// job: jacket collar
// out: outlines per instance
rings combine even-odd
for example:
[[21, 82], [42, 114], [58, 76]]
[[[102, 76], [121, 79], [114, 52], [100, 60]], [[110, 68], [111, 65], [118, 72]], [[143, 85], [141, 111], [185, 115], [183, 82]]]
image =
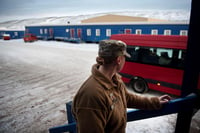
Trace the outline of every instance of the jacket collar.
[[[111, 79], [108, 79], [105, 75], [101, 73], [98, 69], [100, 65], [96, 64], [94, 66], [93, 64], [92, 71], [92, 76], [103, 86], [107, 89], [117, 88], [116, 87], [120, 84], [118, 83], [122, 82], [121, 77], [120, 75], [116, 73], [113, 77], [113, 81], [110, 80]], [[116, 84], [113, 83], [113, 82], [114, 81]]]

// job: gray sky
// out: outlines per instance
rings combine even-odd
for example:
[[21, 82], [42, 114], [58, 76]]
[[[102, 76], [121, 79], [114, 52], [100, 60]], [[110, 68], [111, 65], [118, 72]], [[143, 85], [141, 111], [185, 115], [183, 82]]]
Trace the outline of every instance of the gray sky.
[[191, 0], [97, 0], [99, 1], [91, 0], [0, 0], [0, 21], [10, 20], [14, 19], [31, 18], [36, 17], [57, 16], [65, 16], [82, 15], [90, 13], [94, 13], [105, 12], [113, 11], [146, 10], [185, 10], [190, 11], [191, 5]]

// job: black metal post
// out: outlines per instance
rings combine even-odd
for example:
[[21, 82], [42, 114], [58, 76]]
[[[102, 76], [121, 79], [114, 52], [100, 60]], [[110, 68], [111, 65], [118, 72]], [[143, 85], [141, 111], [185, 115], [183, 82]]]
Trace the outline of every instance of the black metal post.
[[[200, 43], [200, 38], [199, 34], [200, 30], [200, 9], [199, 2], [196, 0], [192, 0], [191, 9], [190, 22], [188, 36], [188, 42], [186, 58], [185, 69], [183, 79], [181, 97], [184, 97], [193, 92], [196, 92], [199, 75], [199, 67], [200, 69], [199, 62], [200, 57], [199, 55], [200, 51], [199, 50]], [[175, 133], [188, 133], [190, 129], [190, 125], [193, 112], [193, 111], [192, 107], [190, 110], [182, 112], [178, 112], [178, 116], [176, 126]]]

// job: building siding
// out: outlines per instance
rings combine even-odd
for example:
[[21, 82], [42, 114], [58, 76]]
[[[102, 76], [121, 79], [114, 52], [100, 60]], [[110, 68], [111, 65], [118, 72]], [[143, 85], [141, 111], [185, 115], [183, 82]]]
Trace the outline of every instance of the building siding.
[[[106, 30], [110, 28], [111, 34], [121, 34], [125, 33], [125, 30], [129, 30], [132, 34], [136, 34], [136, 30], [141, 30], [141, 34], [151, 34], [152, 30], [157, 30], [159, 35], [163, 35], [165, 31], [166, 30], [170, 30], [172, 36], [173, 35], [180, 35], [180, 30], [184, 30], [188, 31], [188, 24], [176, 24], [178, 23], [172, 24], [163, 24], [165, 23], [157, 24], [137, 24], [133, 23], [135, 24], [86, 24], [68, 25], [64, 25], [44, 26], [26, 26], [25, 28], [28, 33], [30, 33], [34, 34], [39, 37], [41, 37], [41, 39], [50, 38], [49, 29], [53, 29], [53, 33], [52, 38], [56, 39], [57, 38], [63, 39], [78, 38], [86, 42], [97, 42], [104, 39], [109, 39], [109, 36], [106, 36]], [[87, 30], [91, 30], [91, 35], [87, 35]], [[98, 28], [98, 32], [100, 32], [99, 36], [96, 35], [96, 31]], [[45, 29], [47, 29], [48, 33], [44, 33]], [[40, 33], [41, 29], [44, 32]], [[82, 31], [79, 34], [78, 31]], [[71, 31], [72, 33], [73, 31], [73, 37], [72, 35]]]

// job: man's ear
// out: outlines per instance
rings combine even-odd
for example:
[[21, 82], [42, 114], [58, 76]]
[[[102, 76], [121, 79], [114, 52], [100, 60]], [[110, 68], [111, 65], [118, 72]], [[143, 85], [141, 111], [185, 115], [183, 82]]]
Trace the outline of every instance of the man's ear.
[[116, 63], [119, 65], [121, 62], [121, 56], [118, 56], [116, 60]]

